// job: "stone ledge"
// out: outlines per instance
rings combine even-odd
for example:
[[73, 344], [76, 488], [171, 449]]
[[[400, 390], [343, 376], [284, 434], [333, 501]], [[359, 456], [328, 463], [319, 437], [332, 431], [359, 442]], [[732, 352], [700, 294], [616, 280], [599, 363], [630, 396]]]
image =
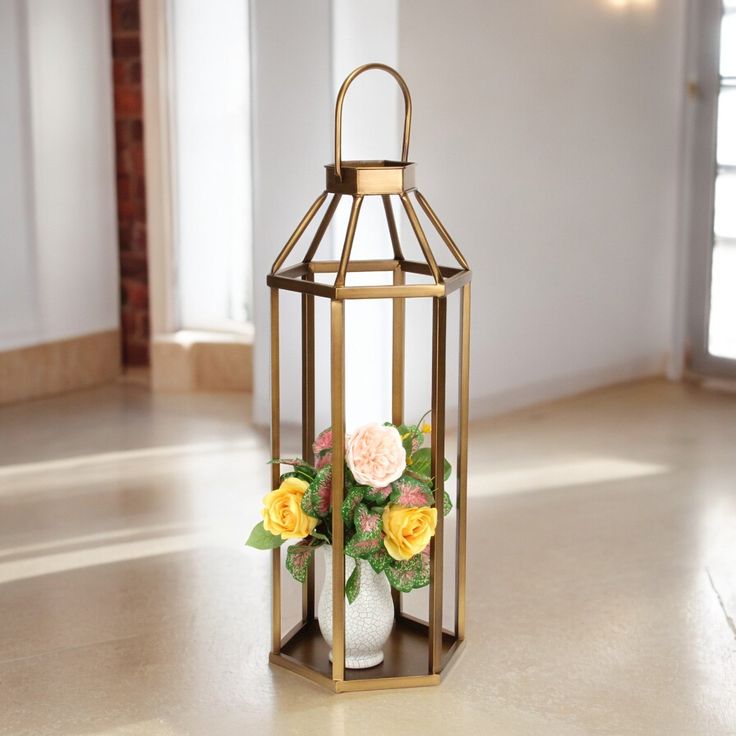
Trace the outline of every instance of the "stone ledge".
[[152, 357], [151, 386], [154, 391], [187, 392], [194, 391], [229, 391], [252, 392], [253, 335], [249, 332], [231, 333], [188, 330], [154, 337], [151, 344]]

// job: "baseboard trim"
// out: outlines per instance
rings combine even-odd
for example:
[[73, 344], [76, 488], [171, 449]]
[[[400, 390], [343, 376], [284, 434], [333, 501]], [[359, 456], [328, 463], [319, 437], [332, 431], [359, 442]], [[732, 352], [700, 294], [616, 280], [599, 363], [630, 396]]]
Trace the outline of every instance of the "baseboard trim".
[[506, 414], [529, 407], [567, 398], [620, 384], [664, 377], [666, 356], [658, 355], [645, 357], [625, 363], [578, 372], [562, 377], [529, 384], [519, 388], [495, 393], [489, 396], [474, 397], [471, 403], [471, 419], [479, 419]]
[[0, 352], [0, 405], [38, 398], [102, 384], [115, 380], [121, 373], [120, 335], [117, 329], [22, 348]]

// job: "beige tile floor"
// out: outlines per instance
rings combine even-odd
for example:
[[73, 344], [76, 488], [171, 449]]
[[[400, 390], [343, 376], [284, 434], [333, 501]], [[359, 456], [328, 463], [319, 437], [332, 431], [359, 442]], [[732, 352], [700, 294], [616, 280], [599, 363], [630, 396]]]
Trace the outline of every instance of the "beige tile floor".
[[247, 427], [248, 402], [228, 395], [152, 397], [136, 386], [110, 387], [0, 410], [0, 734], [116, 734], [156, 736], [188, 734], [426, 734], [720, 736], [736, 731], [736, 397], [656, 382], [615, 388], [472, 426], [468, 646], [440, 688], [334, 696], [268, 664], [268, 559], [241, 546], [268, 482], [265, 437]]

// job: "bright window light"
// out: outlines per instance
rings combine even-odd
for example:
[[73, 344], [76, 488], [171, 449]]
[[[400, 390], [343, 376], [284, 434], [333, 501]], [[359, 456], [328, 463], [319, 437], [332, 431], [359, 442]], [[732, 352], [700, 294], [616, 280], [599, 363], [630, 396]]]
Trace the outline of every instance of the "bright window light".
[[238, 329], [251, 321], [251, 202], [249, 17], [247, 0], [171, 0], [169, 5], [171, 38], [172, 112], [172, 152], [175, 186], [174, 237], [176, 245], [176, 271], [175, 277], [179, 329], [220, 330]]

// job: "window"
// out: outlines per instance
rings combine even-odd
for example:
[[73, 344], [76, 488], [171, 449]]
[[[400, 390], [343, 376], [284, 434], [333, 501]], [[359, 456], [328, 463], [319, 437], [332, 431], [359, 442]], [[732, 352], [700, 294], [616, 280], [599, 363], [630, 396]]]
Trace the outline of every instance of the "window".
[[239, 330], [251, 321], [251, 197], [249, 12], [247, 0], [171, 0], [169, 4], [171, 63], [172, 162], [174, 186], [175, 293], [178, 329]]
[[718, 98], [715, 189], [713, 220], [713, 243], [708, 340], [708, 352], [714, 356], [736, 359], [736, 0], [725, 0], [721, 22], [720, 63], [720, 86]]

